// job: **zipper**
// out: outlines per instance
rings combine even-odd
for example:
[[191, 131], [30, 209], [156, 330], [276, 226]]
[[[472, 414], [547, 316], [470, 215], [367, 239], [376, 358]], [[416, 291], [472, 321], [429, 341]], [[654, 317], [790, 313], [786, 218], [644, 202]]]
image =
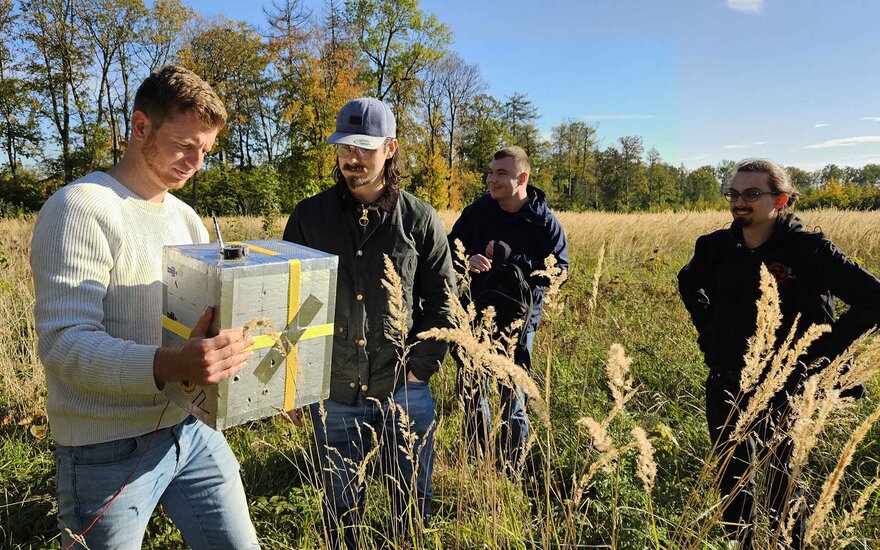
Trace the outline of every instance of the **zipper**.
[[361, 212], [360, 216], [358, 220], [359, 225], [366, 230], [366, 228], [369, 224], [369, 211], [378, 211], [378, 206], [374, 205], [367, 205], [361, 204]]

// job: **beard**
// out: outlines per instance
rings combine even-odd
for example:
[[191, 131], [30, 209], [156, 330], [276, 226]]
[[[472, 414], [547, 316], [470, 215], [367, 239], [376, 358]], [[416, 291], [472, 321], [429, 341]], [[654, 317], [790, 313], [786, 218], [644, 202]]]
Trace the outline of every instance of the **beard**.
[[742, 208], [738, 209], [740, 211], [740, 215], [737, 215], [737, 209], [730, 208], [733, 216], [733, 220], [731, 224], [732, 228], [743, 228], [751, 225], [753, 220], [750, 216], [753, 210], [750, 208]]
[[175, 188], [180, 187], [179, 178], [172, 170], [162, 168], [157, 161], [159, 155], [155, 135], [151, 133], [147, 138], [144, 143], [142, 150], [143, 159], [147, 167], [156, 179], [170, 188]]
[[356, 189], [367, 185], [376, 183], [384, 178], [384, 168], [374, 179], [367, 176], [366, 169], [355, 175], [348, 174], [344, 171], [354, 171], [363, 167], [356, 167], [345, 163], [340, 171], [345, 179], [347, 186], [351, 189]]
[[731, 227], [741, 229], [751, 225], [752, 221], [750, 218], [739, 217], [735, 217], [731, 223]]
[[142, 154], [145, 163], [148, 167], [157, 177], [160, 176], [160, 171], [155, 159], [158, 155], [157, 151], [155, 135], [151, 132], [147, 137], [142, 148]]

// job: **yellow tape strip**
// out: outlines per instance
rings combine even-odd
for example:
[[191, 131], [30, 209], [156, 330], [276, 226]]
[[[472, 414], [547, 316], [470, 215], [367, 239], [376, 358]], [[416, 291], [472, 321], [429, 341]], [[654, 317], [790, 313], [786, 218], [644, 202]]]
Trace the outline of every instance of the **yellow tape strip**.
[[[328, 336], [333, 334], [333, 324], [323, 324], [306, 328], [303, 334], [300, 338], [300, 341], [305, 340]], [[163, 328], [179, 336], [184, 339], [188, 339], [191, 333], [190, 329], [184, 325], [163, 315], [162, 322]], [[254, 344], [244, 350], [249, 351], [270, 348], [276, 344], [276, 340], [268, 335], [253, 336]]]
[[[289, 274], [288, 297], [288, 317], [287, 322], [289, 326], [299, 309], [300, 299], [301, 267], [300, 259], [290, 259], [289, 264], [290, 276]], [[298, 361], [297, 353], [298, 347], [298, 342], [292, 348], [286, 360], [286, 370], [284, 404], [284, 410], [287, 411], [293, 410], [295, 406], [296, 384]]]
[[188, 339], [191, 333], [191, 329], [188, 327], [164, 315], [162, 316], [162, 324], [163, 328], [168, 330], [184, 339]]
[[244, 245], [250, 250], [267, 255], [272, 256], [276, 256], [281, 253], [264, 248], [247, 243], [243, 243], [238, 241], [232, 241], [227, 244], [240, 245]]
[[324, 324], [309, 327], [307, 327], [299, 341], [306, 340], [333, 335], [334, 324]]

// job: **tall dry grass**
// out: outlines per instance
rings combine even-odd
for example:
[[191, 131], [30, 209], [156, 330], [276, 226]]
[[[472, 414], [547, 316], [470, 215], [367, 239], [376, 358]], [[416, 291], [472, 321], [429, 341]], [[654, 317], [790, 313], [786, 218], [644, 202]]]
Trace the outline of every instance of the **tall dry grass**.
[[34, 296], [30, 270], [28, 261], [33, 224], [33, 219], [0, 219], [0, 400], [6, 416], [13, 415], [20, 421], [29, 418], [45, 417], [45, 376], [38, 357], [33, 312]]
[[[700, 235], [729, 226], [730, 214], [725, 211], [685, 212], [674, 212], [625, 214], [594, 212], [577, 213], [563, 212], [556, 213], [564, 226], [571, 250], [597, 250], [605, 242], [613, 256], [642, 255], [655, 252], [664, 256], [683, 257], [692, 254], [695, 240]], [[880, 239], [875, 228], [880, 227], [880, 212], [864, 211], [813, 210], [796, 213], [810, 230], [821, 230], [852, 258], [880, 261]], [[443, 211], [440, 216], [448, 230], [458, 217], [458, 213], [454, 211]]]
[[[512, 479], [496, 466], [500, 458], [495, 439], [501, 429], [497, 391], [489, 393], [493, 421], [489, 454], [475, 461], [462, 442], [462, 419], [451, 362], [431, 384], [438, 402], [437, 449], [434, 474], [435, 516], [424, 533], [428, 546], [456, 548], [548, 548], [586, 546], [613, 548], [713, 548], [721, 542], [718, 526], [722, 505], [713, 473], [724, 460], [709, 449], [701, 409], [701, 362], [674, 287], [674, 272], [691, 256], [696, 236], [726, 226], [730, 217], [724, 212], [648, 214], [559, 213], [570, 243], [572, 265], [568, 281], [548, 308], [538, 336], [532, 372], [519, 372], [505, 354], [506, 344], [485, 339], [468, 311], [458, 311], [462, 333], [454, 336], [472, 348], [471, 360], [482, 379], [516, 380], [534, 395], [531, 450]], [[799, 479], [813, 508], [810, 535], [815, 544], [870, 548], [877, 517], [877, 475], [865, 473], [859, 448], [878, 443], [871, 430], [877, 399], [862, 407], [836, 402], [826, 388], [872, 378], [868, 366], [879, 362], [876, 347], [869, 346], [851, 368], [830, 368], [835, 377], [811, 380], [794, 407], [801, 411], [788, 429], [800, 446], [796, 449]], [[308, 434], [275, 421], [226, 432], [240, 458], [257, 528], [267, 547], [319, 548], [326, 535], [319, 511], [321, 478]], [[33, 293], [27, 259], [33, 219], [0, 221], [0, 419], [44, 419], [44, 380], [37, 356], [33, 323]], [[877, 272], [880, 264], [880, 213], [817, 211], [799, 214], [809, 227], [821, 227], [843, 250]], [[349, 466], [368, 493], [362, 540], [365, 547], [389, 547], [391, 542], [382, 527], [388, 519], [389, 495], [375, 475], [376, 454]], [[35, 487], [12, 493], [0, 507], [0, 536], [10, 532], [26, 513], [51, 513], [51, 509], [27, 507], [51, 499], [51, 489]], [[285, 219], [228, 218], [220, 221], [226, 239], [278, 238]], [[165, 519], [153, 520], [146, 544], [150, 548], [178, 547], [181, 541]], [[21, 473], [3, 479], [28, 480], [34, 470], [44, 477], [51, 475], [47, 446], [34, 445], [40, 460], [12, 466]], [[11, 451], [33, 442], [31, 434], [0, 430], [0, 442]], [[33, 530], [27, 539], [11, 537], [4, 540], [48, 540], [52, 534], [51, 524], [48, 531]], [[761, 541], [780, 540], [781, 534], [770, 533], [759, 525]], [[8, 473], [11, 458], [0, 462], [0, 478]], [[785, 366], [785, 355], [759, 355], [759, 359], [776, 358]], [[442, 213], [448, 228], [458, 214]]]

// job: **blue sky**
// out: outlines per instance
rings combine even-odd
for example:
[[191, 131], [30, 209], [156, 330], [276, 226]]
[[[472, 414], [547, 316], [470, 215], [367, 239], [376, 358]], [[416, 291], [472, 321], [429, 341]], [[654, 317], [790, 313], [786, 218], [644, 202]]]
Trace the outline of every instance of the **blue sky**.
[[[541, 132], [547, 133], [564, 119], [581, 119], [597, 125], [601, 147], [612, 145], [622, 135], [642, 135], [646, 149], [656, 147], [666, 161], [691, 167], [750, 157], [762, 157], [812, 170], [830, 163], [855, 166], [880, 162], [880, 47], [876, 23], [880, 17], [880, 2], [869, 0], [818, 1], [814, 0], [507, 0], [502, 3], [455, 0], [422, 0], [420, 5], [450, 27], [454, 38], [453, 49], [469, 62], [478, 64], [489, 85], [489, 93], [499, 98], [523, 91], [539, 107]], [[227, 0], [183, 0], [205, 14], [223, 13], [230, 18], [263, 24], [258, 4]], [[319, 15], [324, 9], [322, 0], [305, 0]]]

